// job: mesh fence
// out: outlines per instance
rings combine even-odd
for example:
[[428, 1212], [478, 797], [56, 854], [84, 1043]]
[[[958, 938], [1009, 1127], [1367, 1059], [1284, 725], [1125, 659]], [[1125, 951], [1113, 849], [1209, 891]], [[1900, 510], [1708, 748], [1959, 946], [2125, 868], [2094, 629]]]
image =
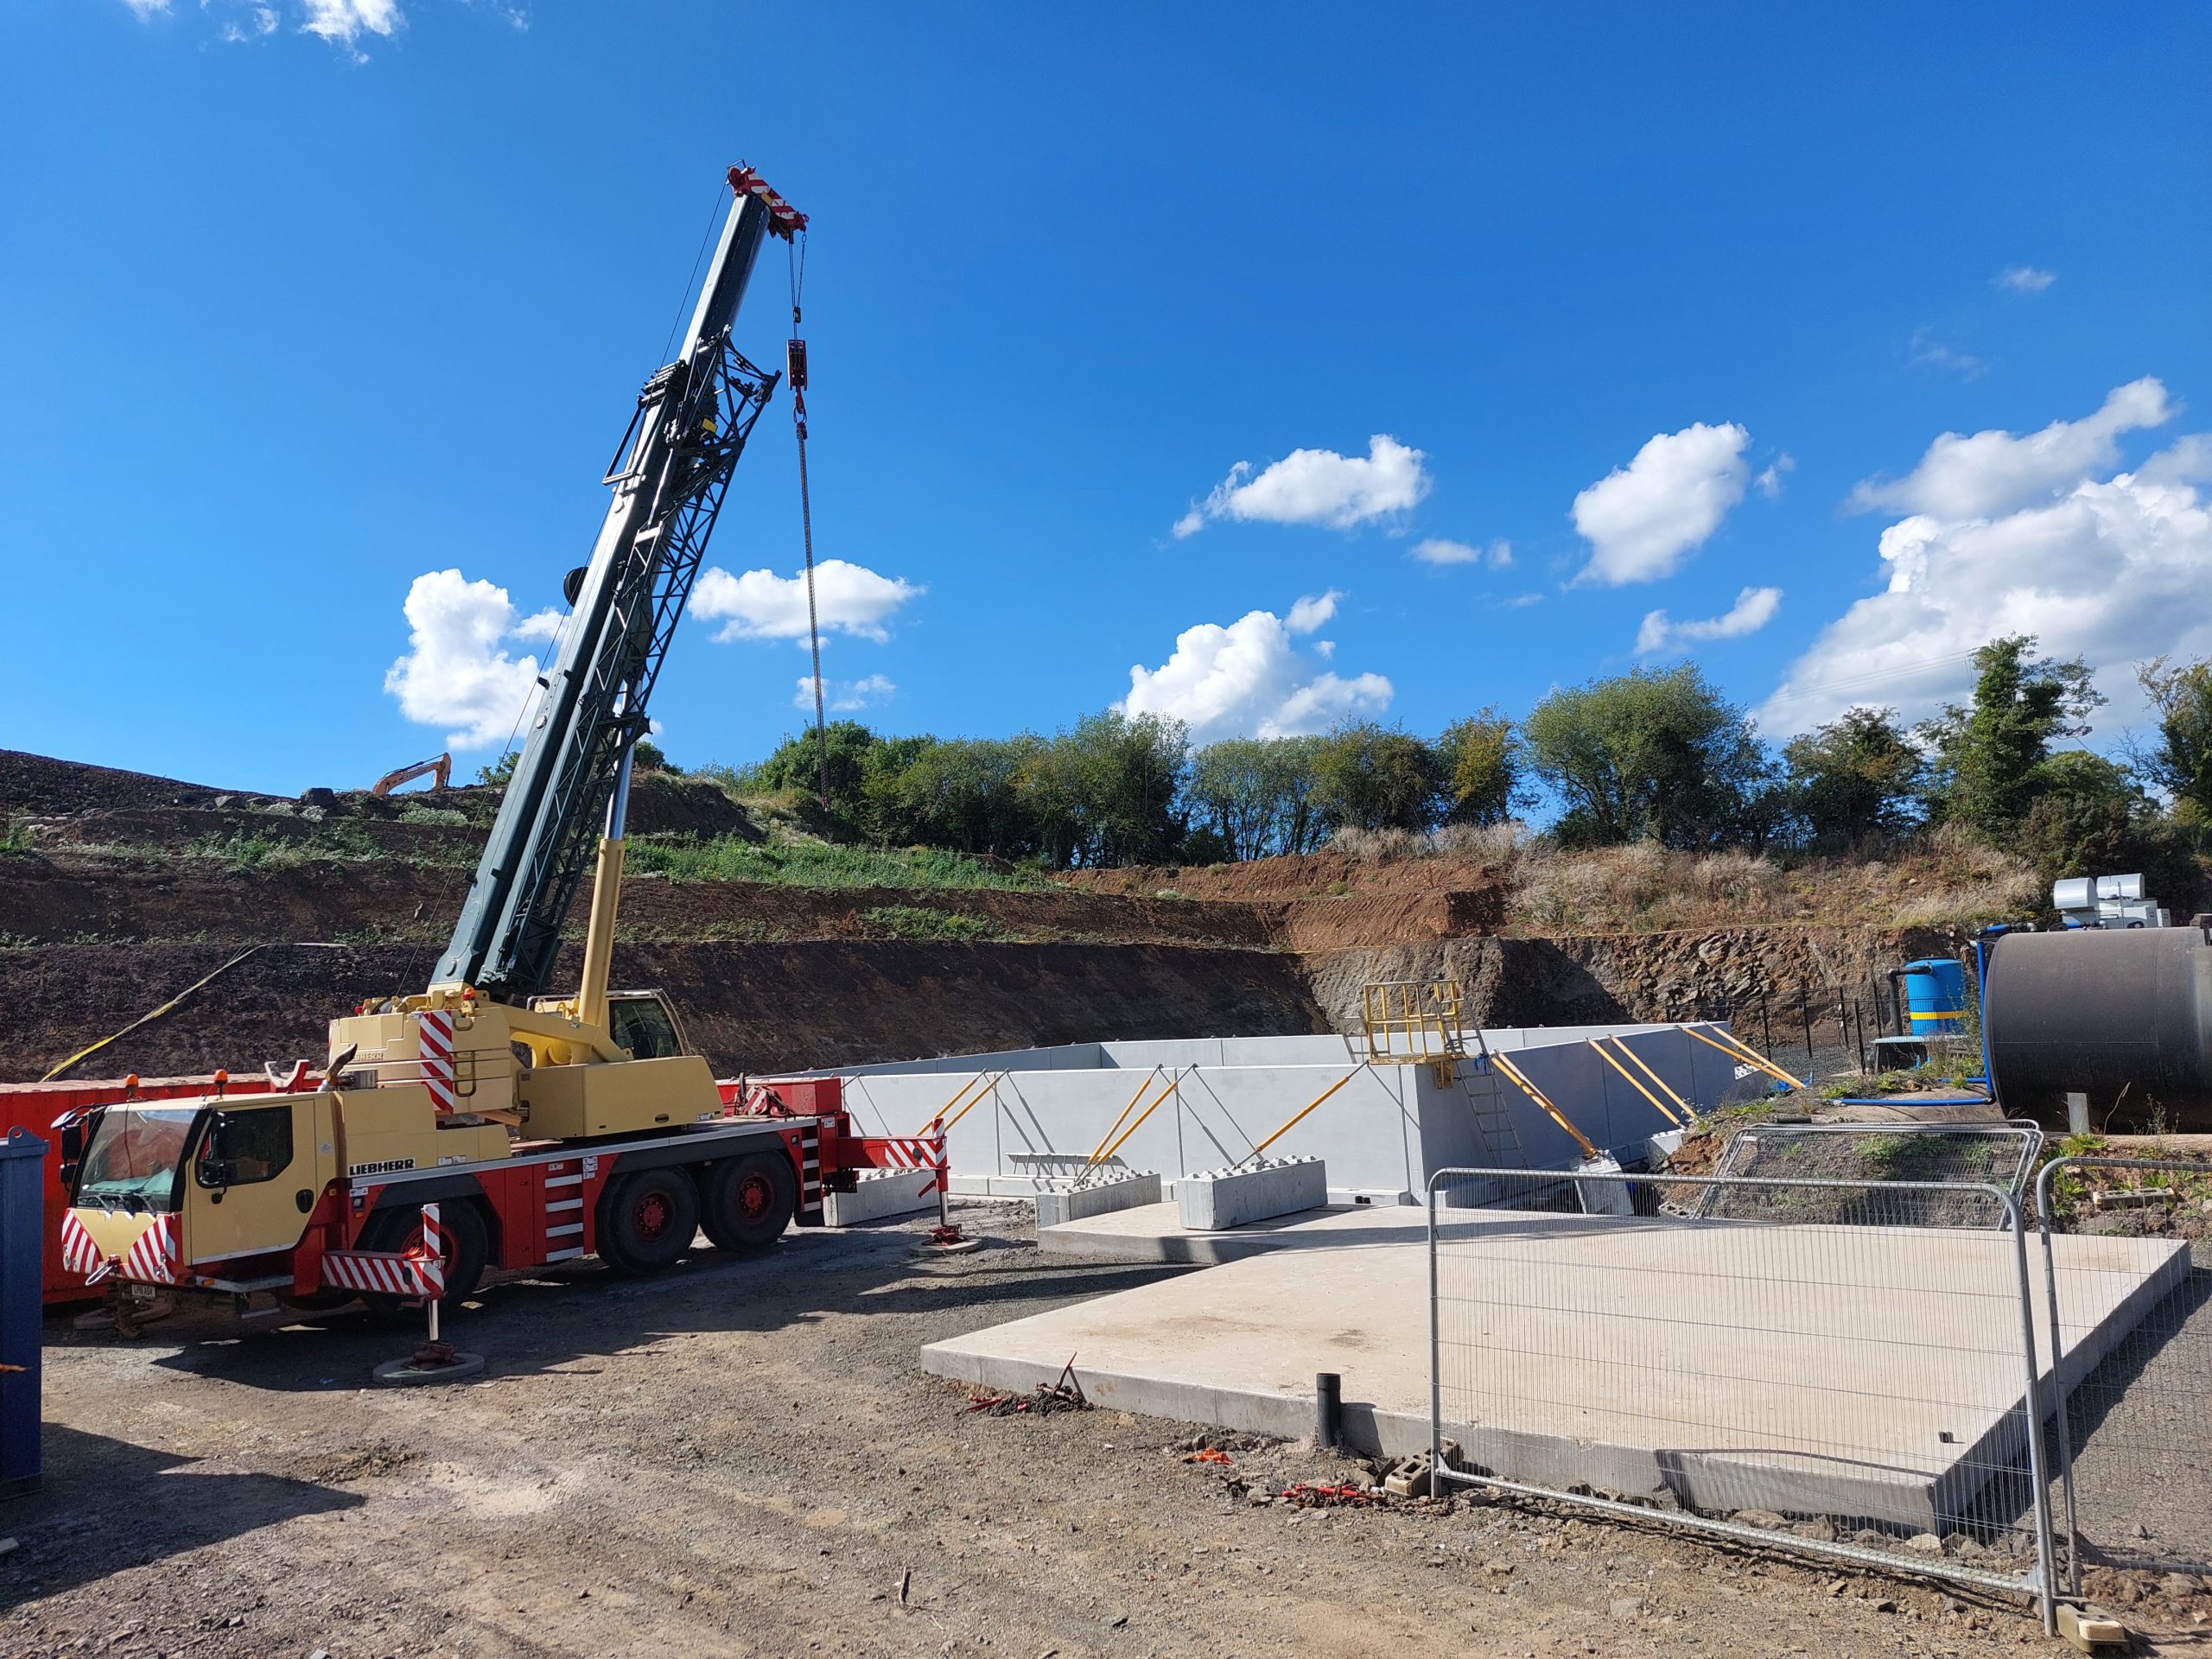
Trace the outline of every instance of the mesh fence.
[[[2039, 1583], [2048, 1535], [2036, 1415], [2028, 1264], [2017, 1207], [2002, 1186], [1777, 1178], [1586, 1175], [1492, 1169], [1440, 1171], [1430, 1187], [1433, 1427], [1449, 1478], [1549, 1496], [1802, 1549], [2019, 1591]], [[1929, 1227], [1924, 1219], [1934, 1200], [1964, 1196], [2002, 1216], [2003, 1226]], [[1673, 1212], [1693, 1188], [1715, 1188], [1758, 1217], [1738, 1221]]]
[[1733, 1135], [1712, 1173], [1721, 1177], [1802, 1179], [1836, 1184], [1822, 1188], [1768, 1187], [1758, 1184], [1707, 1185], [1669, 1196], [1662, 1207], [1702, 1218], [1922, 1226], [2004, 1228], [2017, 1205], [1993, 1200], [1988, 1187], [2018, 1198], [2044, 1141], [2041, 1131], [2031, 1124], [1973, 1126], [1900, 1124], [1765, 1124]]
[[[2059, 1526], [2069, 1589], [2081, 1590], [2085, 1572], [2108, 1566], [2198, 1573], [2212, 1571], [2212, 1165], [2082, 1156], [2054, 1160], [2039, 1175], [2036, 1197], [2044, 1247], [2045, 1352], [2057, 1356], [2055, 1467]], [[2099, 1309], [2124, 1303], [2129, 1317], [2099, 1322]]]

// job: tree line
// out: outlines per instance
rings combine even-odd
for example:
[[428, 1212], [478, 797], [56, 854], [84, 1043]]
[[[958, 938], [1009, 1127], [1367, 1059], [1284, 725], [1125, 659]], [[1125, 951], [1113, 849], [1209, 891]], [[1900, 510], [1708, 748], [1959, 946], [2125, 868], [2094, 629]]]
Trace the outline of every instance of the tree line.
[[[2138, 674], [2159, 724], [2119, 760], [2067, 745], [2105, 699], [2082, 660], [2037, 658], [2032, 635], [1993, 639], [1975, 653], [1972, 700], [1908, 727], [1891, 708], [1859, 707], [1776, 749], [1694, 664], [1607, 676], [1548, 694], [1517, 721], [1488, 707], [1427, 738], [1395, 725], [1357, 721], [1319, 735], [1234, 739], [1194, 747], [1179, 722], [1108, 710], [1055, 733], [990, 740], [885, 735], [852, 720], [829, 726], [829, 810], [839, 832], [887, 846], [925, 845], [1060, 868], [1230, 861], [1314, 851], [1344, 830], [1428, 831], [1448, 824], [1500, 824], [1548, 804], [1556, 815], [1547, 834], [1573, 849], [1649, 841], [1685, 851], [1865, 854], [1949, 823], [2062, 873], [2190, 865], [2182, 886], [2195, 888], [2194, 853], [2212, 828], [2212, 662], [2150, 662]], [[791, 735], [757, 765], [706, 772], [739, 792], [817, 791], [818, 753], [812, 731]]]

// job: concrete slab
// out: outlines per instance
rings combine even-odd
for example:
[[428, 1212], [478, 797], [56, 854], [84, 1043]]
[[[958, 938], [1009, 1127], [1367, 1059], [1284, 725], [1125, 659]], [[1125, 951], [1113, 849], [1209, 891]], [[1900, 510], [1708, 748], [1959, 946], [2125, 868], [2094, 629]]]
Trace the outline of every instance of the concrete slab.
[[1319, 1159], [1268, 1160], [1243, 1168], [1208, 1172], [1178, 1181], [1174, 1192], [1180, 1221], [1186, 1229], [1206, 1231], [1219, 1230], [1322, 1207], [1328, 1202], [1325, 1165]]
[[[1643, 1492], [1665, 1487], [1693, 1506], [1835, 1515], [1921, 1530], [1966, 1511], [1994, 1467], [2018, 1457], [2022, 1371], [2009, 1236], [1962, 1230], [1758, 1228], [1758, 1277], [1745, 1273], [1747, 1229], [1737, 1224], [1464, 1211], [1449, 1214], [1446, 1382], [1446, 1431], [1477, 1464], [1510, 1478]], [[1014, 1390], [1051, 1381], [1073, 1351], [1085, 1391], [1101, 1407], [1294, 1438], [1310, 1430], [1315, 1372], [1343, 1375], [1346, 1438], [1367, 1451], [1404, 1456], [1427, 1444], [1428, 1263], [1422, 1211], [1369, 1209], [1285, 1220], [1271, 1230], [1186, 1237], [1179, 1260], [1237, 1255], [1224, 1265], [927, 1346], [922, 1363], [936, 1374]], [[2184, 1249], [2159, 1240], [2062, 1237], [2061, 1306], [2068, 1328], [2088, 1332], [2075, 1363], [2092, 1366], [2187, 1269]], [[1081, 1243], [1093, 1252], [1117, 1236], [1132, 1251], [1159, 1249], [1165, 1216], [1141, 1210], [1087, 1223]], [[2041, 1325], [2044, 1278], [2030, 1275]]]

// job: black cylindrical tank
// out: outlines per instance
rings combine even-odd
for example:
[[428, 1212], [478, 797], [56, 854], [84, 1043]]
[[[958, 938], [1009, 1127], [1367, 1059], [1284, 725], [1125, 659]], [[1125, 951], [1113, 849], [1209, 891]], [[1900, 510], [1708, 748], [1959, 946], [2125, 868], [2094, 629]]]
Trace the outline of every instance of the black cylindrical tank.
[[1984, 1007], [1990, 1066], [1999, 1101], [2008, 1112], [2063, 1126], [2068, 1092], [2086, 1094], [2093, 1128], [2139, 1130], [2162, 1113], [2165, 1126], [2177, 1131], [2212, 1128], [2212, 929], [2180, 927], [2008, 933], [1992, 942]]

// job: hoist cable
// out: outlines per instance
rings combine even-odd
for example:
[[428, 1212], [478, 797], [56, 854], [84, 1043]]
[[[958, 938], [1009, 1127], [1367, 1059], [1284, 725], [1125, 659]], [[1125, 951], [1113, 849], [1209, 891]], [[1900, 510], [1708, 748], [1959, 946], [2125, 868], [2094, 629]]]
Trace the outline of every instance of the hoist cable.
[[814, 557], [812, 547], [804, 394], [807, 378], [805, 343], [800, 334], [802, 315], [800, 301], [804, 277], [805, 232], [802, 228], [787, 244], [791, 308], [791, 335], [787, 343], [787, 366], [791, 385], [795, 433], [797, 441], [804, 564], [816, 719], [818, 794], [825, 815], [830, 810], [825, 699], [821, 659]]

